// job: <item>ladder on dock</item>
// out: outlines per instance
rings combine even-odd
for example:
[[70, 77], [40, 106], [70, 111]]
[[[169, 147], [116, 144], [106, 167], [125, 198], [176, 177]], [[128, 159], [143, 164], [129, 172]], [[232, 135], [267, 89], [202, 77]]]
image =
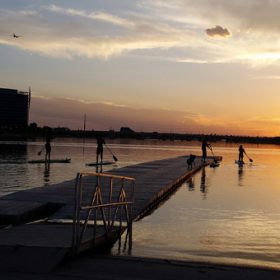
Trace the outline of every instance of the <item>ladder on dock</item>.
[[[88, 249], [92, 246], [98, 245], [97, 243], [98, 229], [102, 228], [106, 239], [106, 244], [110, 246], [118, 239], [125, 230], [127, 230], [129, 249], [130, 250], [132, 246], [132, 224], [133, 220], [132, 213], [133, 213], [132, 209], [134, 201], [134, 178], [129, 177], [97, 173], [78, 173], [76, 178], [75, 191], [75, 202], [73, 222], [73, 229], [72, 252], [75, 254]], [[92, 176], [95, 181], [93, 189], [92, 188]], [[91, 231], [90, 238], [88, 232]]]
[[100, 246], [112, 246], [125, 230], [127, 230], [126, 242], [130, 251], [132, 244], [132, 211], [134, 199], [134, 179], [129, 177], [96, 173], [78, 173], [76, 178], [74, 191], [75, 195], [70, 203], [66, 204], [48, 218], [37, 221], [30, 221], [20, 225], [11, 226], [0, 229], [0, 270], [23, 271], [50, 271], [60, 263], [66, 257], [74, 256], [87, 250]]

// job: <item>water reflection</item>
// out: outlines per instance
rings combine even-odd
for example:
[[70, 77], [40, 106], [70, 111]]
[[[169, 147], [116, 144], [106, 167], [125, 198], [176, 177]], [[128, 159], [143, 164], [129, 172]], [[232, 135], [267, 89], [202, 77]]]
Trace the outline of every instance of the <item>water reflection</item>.
[[242, 187], [243, 186], [244, 174], [243, 165], [239, 165], [238, 170], [238, 186]]
[[132, 233], [130, 237], [129, 234], [129, 229], [127, 228], [123, 234], [118, 238], [118, 246], [117, 253], [115, 254], [120, 255], [124, 254], [131, 255], [132, 253], [132, 248], [133, 244]]
[[201, 175], [200, 188], [201, 194], [202, 192], [203, 199], [206, 199], [207, 198], [207, 194], [208, 190], [207, 192], [206, 176], [206, 169], [204, 166], [202, 169]]
[[194, 191], [195, 189], [195, 185], [194, 178], [192, 177], [188, 179], [186, 183], [187, 183], [187, 188], [188, 186], [189, 191]]
[[23, 142], [24, 143], [18, 144], [6, 144], [4, 143], [0, 144], [0, 160], [3, 161], [9, 161], [17, 163], [15, 162], [19, 161], [26, 160], [27, 156], [27, 144]]
[[[204, 166], [201, 170], [200, 185], [200, 191], [202, 194], [203, 199], [206, 199], [207, 197], [208, 189], [206, 177], [206, 169]], [[186, 185], [189, 191], [191, 192], [195, 191], [195, 177], [191, 177], [186, 181]]]
[[103, 171], [103, 165], [102, 164], [100, 165], [96, 165], [96, 173], [102, 173]]
[[[280, 193], [279, 183], [280, 179], [280, 151], [279, 146], [252, 146], [250, 153], [254, 158], [252, 169], [248, 163], [240, 171], [234, 161], [236, 157], [236, 148], [224, 143], [225, 147], [219, 147], [216, 154], [224, 156], [222, 167], [215, 169], [207, 169], [198, 173], [182, 188], [151, 215], [133, 224], [133, 256], [142, 256], [196, 260], [217, 261], [234, 264], [252, 264], [272, 266], [279, 268], [279, 259], [280, 205], [279, 201]], [[64, 158], [66, 152], [71, 154], [71, 164], [54, 164], [51, 170], [43, 165], [13, 164], [0, 164], [0, 196], [5, 194], [29, 187], [38, 187], [43, 185], [45, 178], [51, 184], [73, 179], [76, 173], [83, 170], [92, 171], [91, 167], [85, 167], [85, 163], [91, 162], [96, 149], [95, 140], [85, 144], [86, 148], [83, 155], [82, 143], [70, 139], [58, 139], [54, 146], [54, 152], [57, 157]], [[161, 143], [150, 141], [140, 142], [121, 139], [110, 144], [120, 159], [118, 167], [126, 166], [143, 162], [193, 153], [200, 153], [200, 146], [186, 146], [186, 141], [175, 145], [167, 142]], [[38, 149], [43, 143], [29, 143], [27, 154], [21, 150], [10, 149], [14, 156], [9, 158], [13, 162], [18, 161], [21, 156], [27, 161], [37, 156]], [[202, 247], [201, 240], [208, 241], [209, 247]], [[110, 170], [112, 166], [104, 166], [104, 171]], [[248, 188], [239, 188], [238, 183]], [[114, 248], [118, 251], [118, 243]], [[124, 250], [120, 248], [119, 254]], [[202, 198], [207, 194], [207, 199]], [[124, 238], [121, 245], [125, 244]]]
[[44, 185], [47, 186], [49, 185], [50, 179], [50, 163], [48, 162], [45, 163], [44, 174], [43, 178], [44, 182]]
[[247, 173], [248, 169], [252, 168], [253, 164], [250, 162], [251, 163], [247, 163], [240, 165], [238, 165], [238, 186], [241, 187], [245, 186], [244, 181], [244, 175]]

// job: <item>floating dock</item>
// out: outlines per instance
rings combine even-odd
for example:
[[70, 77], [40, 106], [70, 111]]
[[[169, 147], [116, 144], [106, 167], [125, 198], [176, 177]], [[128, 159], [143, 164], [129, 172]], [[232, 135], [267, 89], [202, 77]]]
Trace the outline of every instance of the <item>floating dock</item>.
[[186, 155], [181, 157], [171, 158], [138, 164], [108, 171], [100, 174], [79, 173], [75, 179], [46, 187], [35, 188], [14, 193], [0, 198], [0, 250], [0, 254], [2, 262], [0, 262], [0, 270], [25, 271], [50, 271], [61, 261], [66, 257], [102, 245], [111, 246], [125, 230], [129, 229], [129, 243], [131, 243], [131, 237], [132, 221], [136, 221], [147, 215], [157, 208], [159, 204], [169, 196], [187, 179], [197, 172], [203, 167], [208, 165], [215, 160], [221, 161], [221, 157], [208, 158], [206, 162], [202, 162], [200, 157], [196, 157], [192, 167], [188, 167]]

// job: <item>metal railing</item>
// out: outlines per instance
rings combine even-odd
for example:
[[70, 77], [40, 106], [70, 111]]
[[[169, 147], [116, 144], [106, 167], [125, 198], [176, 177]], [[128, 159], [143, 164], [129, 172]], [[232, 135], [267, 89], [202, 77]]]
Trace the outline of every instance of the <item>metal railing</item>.
[[82, 244], [88, 241], [95, 242], [98, 235], [105, 235], [109, 245], [113, 241], [113, 237], [117, 234], [119, 238], [126, 229], [129, 242], [129, 249], [132, 245], [132, 229], [134, 193], [134, 178], [100, 173], [89, 173], [83, 172], [77, 174], [75, 186], [75, 203], [73, 221], [73, 229], [72, 248], [76, 253]]

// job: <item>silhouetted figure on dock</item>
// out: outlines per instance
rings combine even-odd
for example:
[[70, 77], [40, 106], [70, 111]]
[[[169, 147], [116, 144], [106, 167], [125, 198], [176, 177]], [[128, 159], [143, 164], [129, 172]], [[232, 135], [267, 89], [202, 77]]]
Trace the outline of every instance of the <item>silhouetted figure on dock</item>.
[[99, 135], [98, 134], [96, 138], [97, 140], [96, 158], [96, 164], [100, 163], [99, 162], [99, 156], [100, 158], [100, 162], [102, 165], [103, 159], [103, 144], [105, 144], [105, 140]]
[[204, 163], [206, 161], [207, 153], [207, 148], [212, 149], [211, 145], [207, 142], [207, 138], [205, 137], [202, 142], [202, 147], [201, 145], [202, 153], [202, 159]]
[[245, 150], [241, 144], [239, 147], [239, 156], [238, 160], [239, 162], [243, 162], [244, 154], [246, 154]]
[[48, 162], [50, 162], [51, 154], [51, 143], [50, 145], [51, 138], [50, 134], [47, 134], [46, 136], [45, 151], [45, 160], [46, 164]]
[[187, 160], [188, 169], [192, 169], [193, 167], [196, 156], [192, 154], [191, 153]]

